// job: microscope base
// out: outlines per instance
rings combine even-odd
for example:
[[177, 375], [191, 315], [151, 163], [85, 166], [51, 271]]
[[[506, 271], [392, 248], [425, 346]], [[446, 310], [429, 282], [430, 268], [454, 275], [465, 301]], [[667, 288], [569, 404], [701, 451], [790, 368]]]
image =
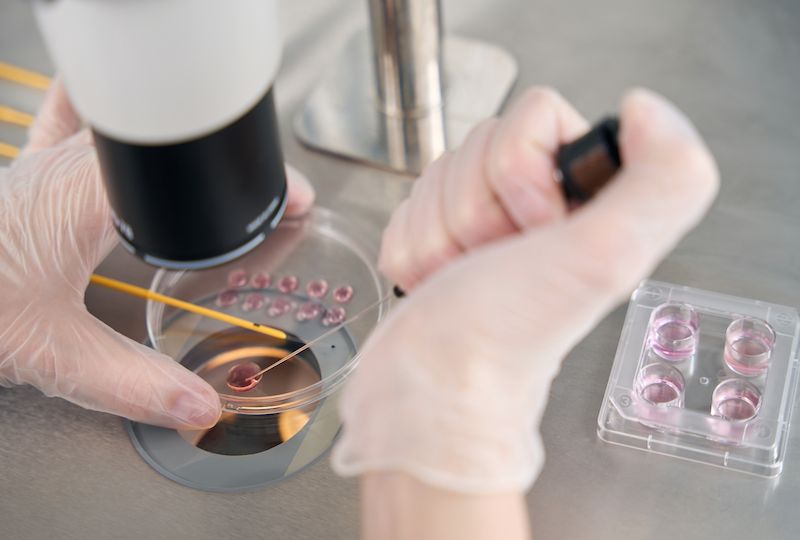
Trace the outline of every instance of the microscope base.
[[295, 119], [295, 133], [304, 144], [314, 149], [390, 170], [415, 175], [446, 150], [456, 148], [475, 125], [499, 112], [517, 77], [517, 64], [510, 54], [497, 46], [475, 40], [452, 36], [444, 37], [444, 73], [445, 87], [444, 106], [418, 116], [392, 116], [382, 111], [376, 94], [374, 70], [367, 32], [359, 32], [351, 38], [340, 55], [335, 59], [320, 85], [314, 89]]

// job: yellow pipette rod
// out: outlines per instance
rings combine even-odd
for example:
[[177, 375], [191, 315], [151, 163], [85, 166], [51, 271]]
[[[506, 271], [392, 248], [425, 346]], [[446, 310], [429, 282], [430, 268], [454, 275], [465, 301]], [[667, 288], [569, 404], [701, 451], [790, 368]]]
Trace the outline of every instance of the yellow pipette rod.
[[10, 107], [0, 105], [0, 121], [15, 124], [24, 127], [28, 127], [32, 125], [34, 121], [34, 117], [31, 115], [21, 111], [16, 110]]
[[[0, 105], [0, 122], [6, 122], [25, 127], [31, 126], [34, 120], [33, 116], [6, 106]], [[0, 141], [0, 157], [14, 159], [20, 154], [20, 148], [10, 144]]]
[[20, 149], [17, 147], [0, 141], [0, 156], [12, 159], [16, 158], [20, 154]]
[[96, 274], [92, 274], [90, 278], [91, 283], [134, 296], [162, 303], [180, 309], [266, 335], [283, 340], [287, 339], [287, 334], [280, 330], [244, 319], [223, 313], [181, 300], [148, 290], [148, 289]]
[[[4, 62], [0, 62], [0, 79], [5, 80], [22, 85], [34, 88], [44, 90], [48, 88], [51, 82], [50, 78], [41, 74], [9, 64]], [[4, 121], [26, 127], [32, 124], [34, 118], [30, 115], [4, 106], [0, 106], [0, 121]], [[14, 159], [19, 155], [20, 149], [12, 145], [0, 141], [0, 157]]]
[[[6, 122], [25, 127], [31, 126], [35, 118], [28, 114], [11, 108], [6, 106], [0, 105], [0, 122]], [[20, 154], [20, 148], [10, 144], [0, 141], [0, 157], [14, 159]]]
[[2, 79], [26, 86], [42, 90], [47, 89], [50, 83], [50, 79], [44, 75], [6, 63], [0, 62], [0, 79]]

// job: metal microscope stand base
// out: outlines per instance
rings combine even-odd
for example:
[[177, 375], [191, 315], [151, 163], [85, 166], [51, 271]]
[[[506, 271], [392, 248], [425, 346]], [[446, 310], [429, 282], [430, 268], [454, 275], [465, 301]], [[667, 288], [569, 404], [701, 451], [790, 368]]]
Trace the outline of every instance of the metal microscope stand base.
[[390, 116], [380, 110], [375, 91], [375, 78], [367, 32], [359, 32], [351, 38], [329, 69], [322, 82], [308, 98], [302, 110], [296, 115], [294, 125], [298, 138], [309, 147], [386, 169], [415, 175], [445, 150], [457, 147], [476, 124], [498, 113], [517, 77], [517, 65], [511, 54], [496, 46], [475, 40], [452, 36], [444, 37], [445, 94], [443, 108], [425, 116], [411, 118]]

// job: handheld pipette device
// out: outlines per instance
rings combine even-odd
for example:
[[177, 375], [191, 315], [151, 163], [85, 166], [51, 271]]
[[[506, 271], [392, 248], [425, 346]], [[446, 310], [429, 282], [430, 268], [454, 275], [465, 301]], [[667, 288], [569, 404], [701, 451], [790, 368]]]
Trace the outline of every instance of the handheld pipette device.
[[577, 139], [560, 147], [556, 155], [557, 175], [556, 180], [560, 182], [565, 197], [569, 202], [579, 203], [587, 201], [611, 180], [622, 164], [621, 155], [618, 144], [619, 120], [615, 117], [609, 117], [595, 124], [589, 132]]

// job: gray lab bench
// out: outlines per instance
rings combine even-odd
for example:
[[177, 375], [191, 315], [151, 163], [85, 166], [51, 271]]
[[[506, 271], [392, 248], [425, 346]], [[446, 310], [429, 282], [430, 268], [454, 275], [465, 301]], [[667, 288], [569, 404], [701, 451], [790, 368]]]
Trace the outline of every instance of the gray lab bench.
[[[607, 0], [448, 0], [443, 3], [447, 31], [496, 42], [512, 52], [520, 64], [520, 78], [513, 92], [538, 82], [556, 86], [591, 119], [615, 108], [622, 90], [635, 83], [655, 87], [676, 101], [696, 122], [720, 163], [723, 181], [719, 198], [707, 218], [654, 272], [657, 279], [800, 307], [800, 4], [794, 0]], [[197, 492], [167, 480], [146, 465], [133, 448], [118, 417], [86, 411], [28, 388], [0, 389], [0, 537], [9, 539], [186, 538], [194, 540], [226, 538], [356, 538], [359, 528], [357, 483], [335, 477], [325, 460], [278, 485], [254, 493], [231, 495]], [[596, 438], [596, 420], [623, 320], [624, 308], [616, 309], [569, 355], [555, 384], [542, 428], [548, 456], [545, 468], [528, 497], [535, 538], [800, 538], [800, 416], [795, 419], [783, 476], [770, 480], [605, 444]], [[283, 1], [285, 51], [276, 93], [286, 157], [314, 181], [320, 203], [380, 227], [412, 185], [408, 179], [307, 150], [293, 136], [290, 120], [336, 50], [358, 28], [366, 25], [366, 2], [338, 0]], [[49, 73], [52, 68], [34, 27], [27, 0], [4, 0], [0, 9], [0, 58]], [[144, 311], [142, 302], [93, 288], [87, 294], [88, 308], [111, 326], [138, 340], [144, 337]], [[103, 273], [146, 286], [153, 271], [119, 249], [102, 266]], [[1, 83], [0, 102], [30, 109], [41, 98], [37, 93]], [[0, 127], [0, 139], [22, 142], [22, 130]]]

